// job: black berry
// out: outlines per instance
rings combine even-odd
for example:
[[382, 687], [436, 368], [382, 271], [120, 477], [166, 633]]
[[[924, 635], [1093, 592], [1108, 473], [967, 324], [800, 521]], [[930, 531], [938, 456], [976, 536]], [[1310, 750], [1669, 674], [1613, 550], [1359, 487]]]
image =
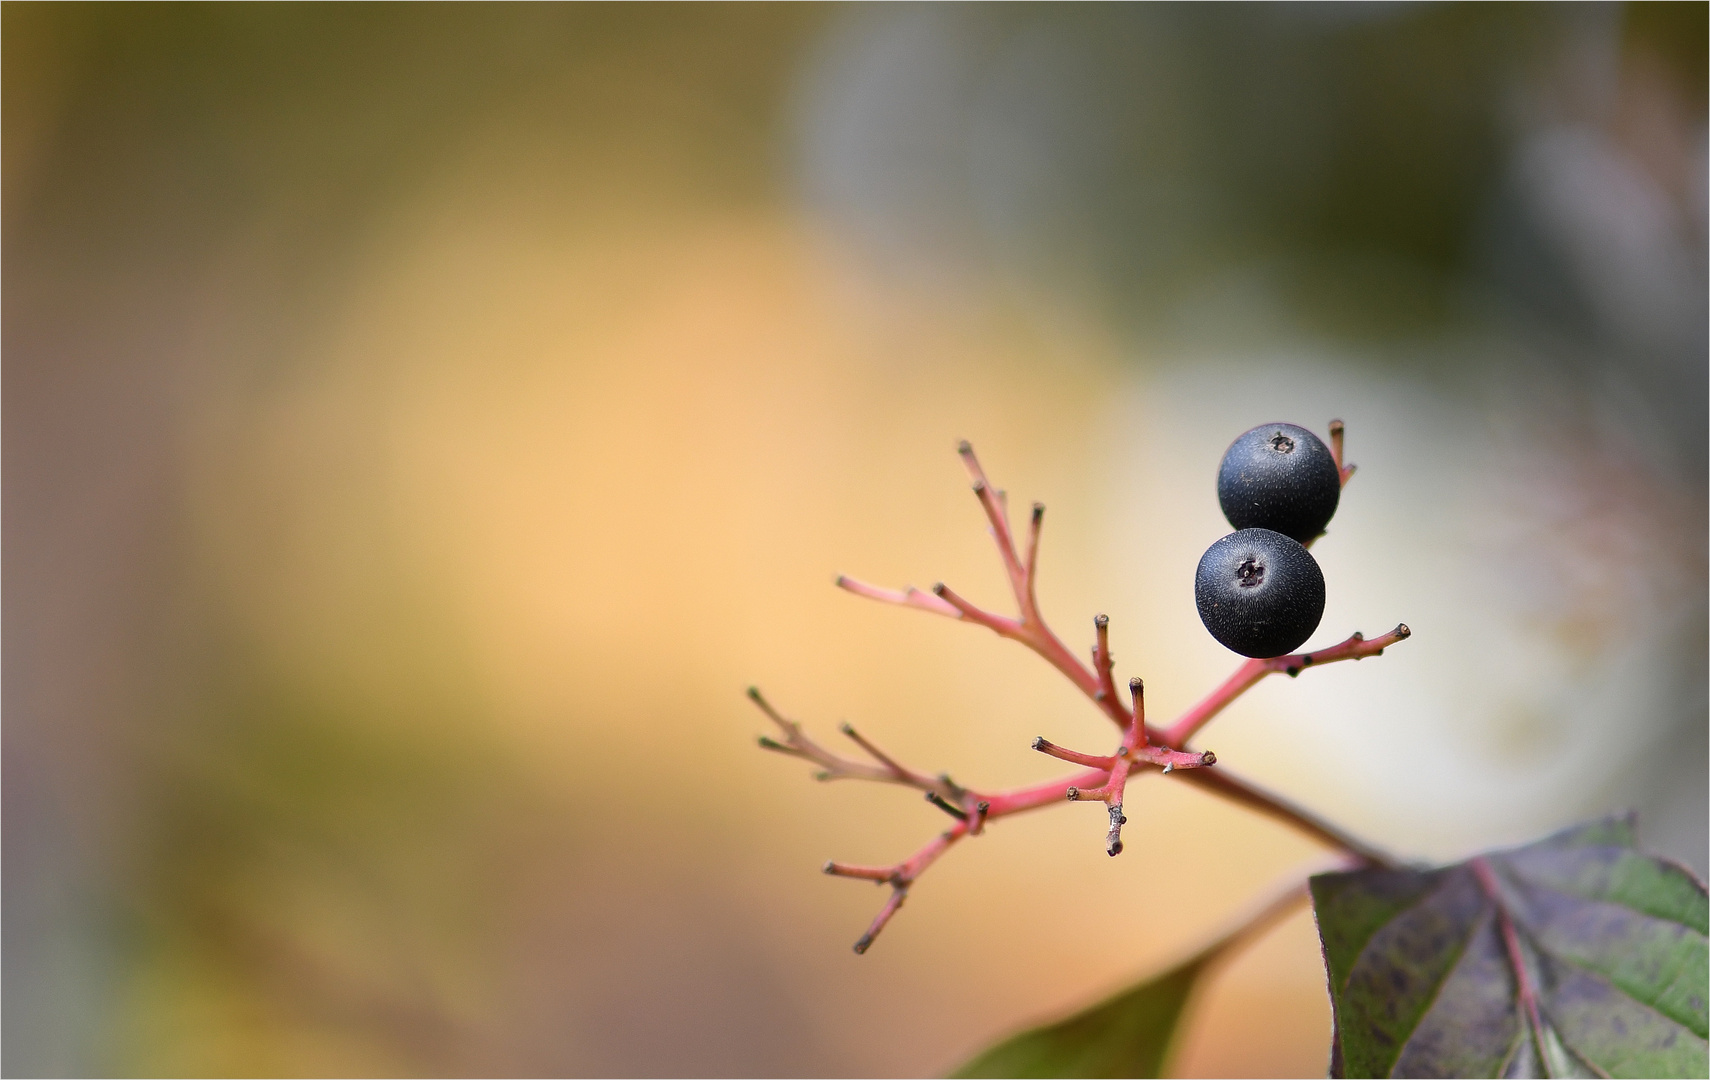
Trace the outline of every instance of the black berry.
[[1306, 641], [1319, 625], [1325, 601], [1325, 582], [1315, 559], [1300, 543], [1275, 531], [1249, 527], [1216, 541], [1200, 559], [1195, 580], [1196, 603], [1203, 622], [1214, 638], [1230, 649], [1247, 657], [1268, 658], [1290, 653]]
[[1278, 532], [1303, 544], [1322, 533], [1338, 507], [1341, 476], [1331, 452], [1313, 433], [1295, 425], [1278, 423], [1255, 427], [1237, 438], [1225, 453], [1219, 469], [1217, 490], [1221, 507], [1228, 521], [1237, 529], [1261, 528]]

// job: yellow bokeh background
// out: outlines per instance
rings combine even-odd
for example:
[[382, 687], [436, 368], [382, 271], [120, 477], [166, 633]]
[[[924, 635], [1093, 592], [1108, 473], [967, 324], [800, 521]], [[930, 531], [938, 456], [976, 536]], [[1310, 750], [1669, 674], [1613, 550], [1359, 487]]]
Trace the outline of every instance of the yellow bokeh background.
[[[911, 1075], [944, 1072], [1006, 1031], [1075, 1008], [1183, 957], [1334, 856], [1282, 826], [1155, 776], [1131, 792], [1128, 854], [1106, 859], [1097, 811], [1067, 806], [1000, 823], [943, 859], [868, 956], [849, 952], [883, 894], [817, 873], [821, 861], [891, 862], [930, 838], [943, 819], [909, 791], [814, 783], [805, 764], [758, 752], [750, 683], [828, 742], [844, 718], [905, 762], [987, 788], [1054, 776], [1032, 737], [1096, 749], [1109, 729], [1046, 664], [976, 628], [865, 602], [832, 587], [839, 572], [891, 587], [942, 581], [998, 607], [1005, 583], [953, 449], [966, 437], [1016, 504], [1047, 503], [1040, 600], [1066, 642], [1084, 648], [1094, 612], [1110, 613], [1119, 676], [1143, 675], [1157, 715], [1186, 708], [1234, 663], [1199, 627], [1187, 585], [1200, 550], [1224, 530], [1209, 481], [1227, 439], [1276, 412], [1319, 429], [1341, 414], [1361, 473], [1321, 551], [1333, 596], [1317, 645], [1408, 619], [1421, 637], [1382, 659], [1262, 686], [1201, 740], [1227, 764], [1410, 856], [1447, 857], [1635, 801], [1644, 763], [1703, 703], [1662, 692], [1633, 708], [1627, 749], [1607, 758], [1597, 716], [1564, 719], [1563, 703], [1692, 670], [1645, 633], [1699, 640], [1704, 608], [1655, 585], [1673, 579], [1702, 601], [1702, 486], [1605, 439], [1576, 456], [1508, 438], [1537, 402], [1511, 385], [1383, 366], [1397, 355], [1532, 355], [1489, 324], [1353, 345], [1216, 289], [1202, 316], [1227, 336], [1136, 335], [1082, 299], [990, 272], [889, 269], [794, 185], [807, 72], [832, 69], [864, 15], [829, 8], [77, 9], [5, 6], [8, 1072], [207, 1074]], [[1322, 1075], [1331, 1025], [1315, 931], [1302, 910], [1201, 987], [1170, 1066], [1177, 1075]], [[1586, 589], [1529, 605], [1486, 587], [1549, 520], [1544, 565], [1592, 568]], [[1499, 485], [1461, 493], [1495, 461], [1570, 494], [1615, 475], [1614, 509], [1561, 499], [1531, 508]], [[1474, 665], [1484, 641], [1520, 642], [1505, 682]]]

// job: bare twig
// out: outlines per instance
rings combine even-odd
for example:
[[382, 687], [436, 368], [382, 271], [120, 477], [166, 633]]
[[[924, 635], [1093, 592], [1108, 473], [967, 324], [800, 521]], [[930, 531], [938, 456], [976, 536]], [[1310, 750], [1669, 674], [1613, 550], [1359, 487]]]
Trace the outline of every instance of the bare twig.
[[1035, 502], [1032, 507], [1024, 577], [1026, 585], [1026, 593], [1022, 608], [1024, 612], [1037, 616], [1037, 603], [1034, 587], [1037, 577], [1037, 560], [1043, 516], [1046, 507], [1041, 503]]
[[1098, 689], [1094, 698], [1100, 703], [1117, 699], [1113, 679], [1114, 661], [1109, 648], [1109, 617], [1101, 613], [1094, 617], [1095, 641], [1093, 656], [1094, 667], [1098, 678]]
[[821, 780], [860, 779], [897, 784], [948, 795], [957, 790], [945, 777], [932, 778], [901, 766], [856, 732], [847, 722], [841, 726], [842, 732], [881, 764], [875, 765], [844, 758], [827, 750], [808, 737], [797, 722], [786, 718], [776, 711], [756, 687], [749, 687], [748, 695], [764, 714], [776, 724], [784, 737], [783, 743], [762, 735], [757, 742], [764, 749], [802, 758], [821, 766], [816, 778]]

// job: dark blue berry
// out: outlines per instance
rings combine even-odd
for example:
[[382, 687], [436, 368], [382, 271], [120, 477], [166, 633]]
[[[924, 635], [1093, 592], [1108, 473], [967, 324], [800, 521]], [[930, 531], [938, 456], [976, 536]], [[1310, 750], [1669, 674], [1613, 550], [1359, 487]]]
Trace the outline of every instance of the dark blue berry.
[[1230, 649], [1247, 657], [1268, 658], [1291, 653], [1317, 629], [1325, 602], [1325, 582], [1315, 559], [1301, 544], [1275, 531], [1249, 527], [1216, 541], [1200, 559], [1195, 580], [1196, 603], [1203, 622], [1214, 638]]
[[1304, 544], [1323, 532], [1338, 507], [1341, 476], [1331, 452], [1313, 433], [1295, 425], [1279, 423], [1255, 427], [1237, 438], [1225, 453], [1219, 469], [1217, 489], [1220, 505], [1228, 521], [1237, 529], [1262, 528], [1278, 532]]

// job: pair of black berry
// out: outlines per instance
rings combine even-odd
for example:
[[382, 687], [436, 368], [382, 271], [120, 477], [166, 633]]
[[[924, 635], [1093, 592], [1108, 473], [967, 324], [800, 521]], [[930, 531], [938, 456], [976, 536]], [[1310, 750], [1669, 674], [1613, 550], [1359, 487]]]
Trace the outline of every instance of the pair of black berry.
[[1222, 459], [1218, 476], [1218, 497], [1226, 518], [1239, 530], [1213, 543], [1199, 562], [1194, 586], [1200, 616], [1213, 637], [1230, 649], [1247, 657], [1270, 658], [1294, 651], [1317, 629], [1325, 602], [1324, 578], [1314, 558], [1303, 545], [1322, 533], [1339, 505], [1341, 470], [1330, 450], [1312, 433], [1296, 425], [1277, 423], [1253, 428], [1236, 439]]

